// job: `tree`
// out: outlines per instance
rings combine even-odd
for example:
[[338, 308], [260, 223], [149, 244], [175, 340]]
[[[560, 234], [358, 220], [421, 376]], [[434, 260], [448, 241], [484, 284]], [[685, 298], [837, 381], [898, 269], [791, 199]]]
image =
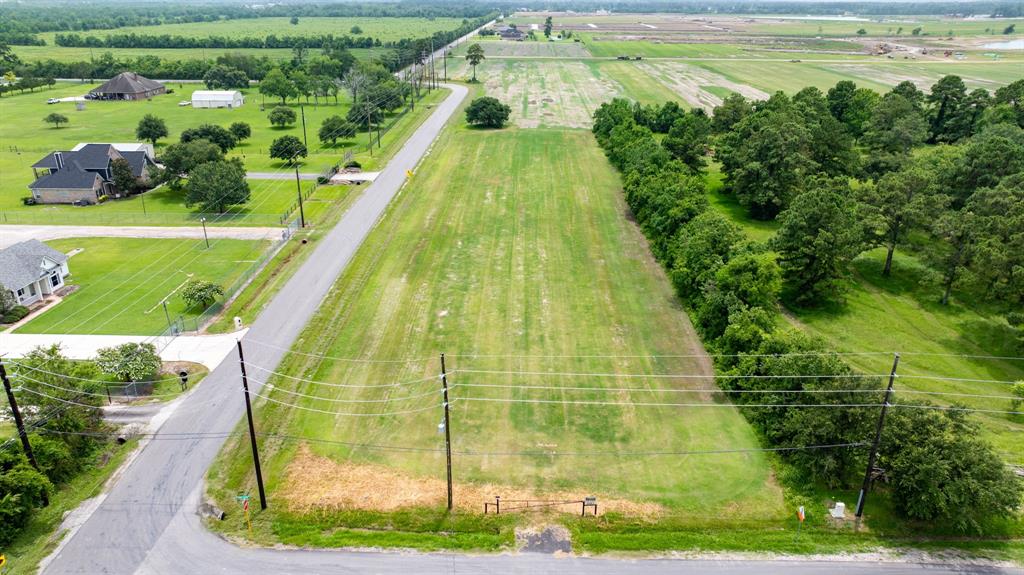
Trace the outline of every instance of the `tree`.
[[1012, 124], [1003, 123], [989, 126], [973, 137], [961, 148], [963, 152], [955, 166], [952, 185], [956, 207], [962, 207], [977, 189], [985, 187], [995, 187], [1005, 177], [1024, 171], [1024, 130]]
[[242, 89], [249, 87], [249, 79], [245, 72], [236, 68], [224, 65], [218, 64], [209, 68], [202, 78], [205, 85], [211, 90]]
[[846, 276], [849, 263], [863, 248], [863, 236], [859, 228], [848, 182], [843, 178], [816, 178], [810, 182], [807, 190], [796, 197], [789, 208], [780, 217], [781, 226], [771, 244], [780, 254], [780, 261], [787, 287], [794, 300], [801, 304], [817, 303], [839, 291], [839, 281]]
[[323, 143], [333, 146], [339, 138], [347, 138], [354, 134], [358, 129], [354, 124], [337, 115], [333, 115], [324, 120], [318, 132], [319, 140]]
[[1018, 125], [1024, 129], [1024, 78], [1013, 82], [996, 90], [994, 94], [994, 103], [1007, 105], [1012, 108], [1016, 116]]
[[797, 113], [801, 116], [809, 137], [808, 156], [816, 165], [818, 170], [830, 176], [853, 175], [859, 170], [860, 156], [854, 146], [854, 140], [845, 125], [831, 115], [826, 98], [817, 87], [806, 87], [795, 94], [792, 101]]
[[1015, 33], [1015, 23], [1011, 23], [1003, 29], [1002, 34], [1006, 35], [1010, 35]]
[[161, 156], [161, 160], [165, 167], [160, 179], [169, 183], [173, 188], [177, 188], [181, 178], [185, 176], [198, 166], [207, 163], [223, 160], [224, 154], [220, 147], [205, 139], [200, 139], [182, 143], [178, 143], [168, 146]]
[[295, 112], [289, 108], [281, 106], [272, 109], [268, 115], [271, 124], [277, 127], [282, 127], [296, 123], [297, 116]]
[[249, 202], [250, 190], [247, 182], [245, 169], [241, 161], [237, 157], [232, 159], [204, 163], [191, 170], [186, 186], [186, 206], [199, 205], [202, 211], [215, 211], [223, 214], [228, 206]]
[[477, 65], [481, 63], [485, 58], [484, 49], [478, 44], [472, 44], [467, 50], [466, 59], [473, 68], [473, 73], [472, 82], [477, 82], [476, 71]]
[[195, 128], [191, 128], [182, 132], [180, 139], [181, 143], [186, 143], [197, 140], [206, 140], [215, 144], [225, 153], [233, 148], [237, 145], [237, 140], [230, 130], [217, 125], [209, 124], [203, 124]]
[[363, 30], [357, 25], [353, 25], [350, 29], [350, 33], [354, 35], [359, 35], [363, 33]]
[[7, 43], [0, 42], [0, 64], [4, 70], [9, 70], [21, 64], [21, 60], [13, 51]]
[[956, 130], [957, 119], [963, 113], [961, 109], [967, 98], [967, 90], [963, 81], [959, 76], [947, 75], [933, 85], [927, 100], [930, 106], [930, 132], [929, 143], [946, 142], [954, 142], [964, 135]]
[[682, 298], [693, 298], [699, 295], [703, 287], [732, 256], [743, 237], [742, 230], [715, 210], [708, 210], [691, 219], [674, 238], [674, 244], [671, 249], [672, 261], [670, 276], [677, 291]]
[[747, 307], [758, 307], [768, 310], [774, 309], [782, 286], [781, 271], [773, 253], [744, 253], [733, 257], [715, 273], [715, 283], [718, 289], [732, 294]]
[[278, 138], [274, 140], [270, 147], [270, 157], [286, 161], [289, 165], [293, 165], [299, 157], [307, 157], [307, 151], [301, 140], [294, 136], [287, 135]]
[[1016, 381], [1011, 388], [1011, 393], [1013, 397], [1010, 403], [1010, 411], [1019, 411], [1024, 401], [1024, 381]]
[[715, 134], [722, 134], [731, 130], [733, 126], [737, 124], [752, 112], [752, 106], [741, 94], [733, 92], [723, 100], [722, 104], [714, 108], [712, 119], [712, 128]]
[[858, 35], [860, 35], [862, 36], [867, 34], [867, 32], [865, 28], [861, 28], [856, 31], [857, 36]]
[[908, 231], [922, 227], [936, 218], [949, 202], [949, 198], [939, 192], [935, 185], [934, 174], [919, 164], [912, 164], [901, 170], [887, 173], [873, 186], [862, 186], [859, 191], [859, 198], [867, 219], [871, 224], [874, 240], [888, 249], [882, 275], [890, 275], [894, 252]]
[[205, 309], [214, 303], [217, 298], [224, 295], [224, 289], [219, 285], [209, 281], [195, 279], [189, 281], [181, 291], [181, 297], [189, 308], [196, 308]]
[[167, 127], [164, 120], [152, 114], [146, 114], [139, 122], [136, 128], [135, 134], [138, 139], [148, 141], [152, 143], [155, 148], [158, 140], [169, 135]]
[[123, 158], [117, 158], [111, 162], [111, 169], [114, 183], [117, 190], [122, 193], [130, 194], [137, 190], [138, 183], [133, 173], [132, 167], [128, 161]]
[[550, 38], [552, 31], [553, 25], [551, 16], [547, 16], [544, 23], [544, 29], [543, 29], [545, 37]]
[[292, 16], [290, 19], [290, 24], [293, 25], [297, 25], [299, 24], [299, 20], [298, 16]]
[[511, 108], [492, 97], [481, 97], [473, 100], [467, 108], [465, 113], [467, 122], [474, 125], [492, 128], [502, 128], [509, 117], [511, 112]]
[[102, 372], [114, 376], [127, 383], [134, 382], [152, 380], [162, 367], [162, 361], [157, 353], [156, 348], [152, 343], [126, 343], [116, 346], [101, 348], [97, 352], [96, 364]]
[[672, 156], [685, 164], [695, 172], [701, 171], [705, 165], [704, 158], [707, 154], [711, 129], [711, 120], [702, 108], [696, 108], [692, 112], [684, 114], [673, 123], [662, 143]]
[[1024, 486], [987, 442], [982, 439], [979, 428], [958, 412], [942, 412], [931, 409], [901, 409], [891, 411], [885, 427], [879, 453], [879, 466], [885, 469], [893, 502], [898, 512], [911, 519], [952, 526], [960, 531], [980, 533], [981, 525], [991, 518], [1014, 516], [1020, 503]]
[[280, 97], [282, 105], [285, 104], [287, 99], [295, 97], [297, 93], [295, 85], [287, 78], [280, 68], [275, 68], [266, 74], [266, 75], [260, 83], [259, 89], [260, 93], [269, 96]]
[[923, 115], [910, 99], [894, 91], [885, 95], [873, 111], [866, 125], [863, 142], [874, 151], [904, 157], [908, 155], [913, 148], [923, 143], [928, 136], [928, 125]]
[[57, 113], [51, 113], [42, 120], [47, 123], [53, 123], [55, 128], [60, 128], [60, 124], [65, 124], [69, 122], [69, 119], [65, 116], [61, 114]]
[[244, 122], [235, 122], [230, 125], [228, 129], [237, 142], [240, 142], [251, 137], [251, 128], [249, 124]]

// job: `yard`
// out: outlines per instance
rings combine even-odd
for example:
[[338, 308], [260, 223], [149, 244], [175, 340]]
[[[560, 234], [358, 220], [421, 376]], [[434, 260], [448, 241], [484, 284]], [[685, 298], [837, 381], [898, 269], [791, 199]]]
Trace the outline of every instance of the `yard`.
[[[660, 457], [643, 453], [755, 448], [758, 442], [738, 411], [700, 391], [714, 386], [698, 340], [639, 232], [625, 219], [618, 179], [587, 131], [549, 129], [486, 131], [458, 127], [442, 135], [432, 155], [340, 279], [295, 350], [315, 356], [295, 355], [281, 367], [286, 375], [311, 380], [306, 384], [257, 372], [253, 378], [274, 381], [270, 398], [296, 407], [258, 401], [257, 426], [263, 432], [309, 437], [309, 444], [263, 444], [272, 512], [260, 520], [287, 543], [348, 544], [400, 540], [414, 546], [490, 547], [497, 539], [476, 522], [481, 504], [495, 495], [542, 498], [596, 495], [609, 511], [651, 519], [727, 517], [759, 522], [776, 520], [781, 514], [781, 491], [772, 481], [767, 457], [760, 453]], [[452, 402], [456, 521], [477, 525], [444, 541], [369, 533], [362, 536], [337, 527], [354, 527], [433, 520], [444, 505], [444, 458], [436, 428], [441, 412], [437, 378], [439, 353], [448, 354]], [[246, 442], [230, 440], [210, 483], [224, 501], [252, 485], [251, 466]], [[427, 452], [366, 450], [335, 443], [347, 441], [406, 446]], [[364, 363], [315, 358], [319, 355], [379, 359], [416, 358], [397, 363]], [[325, 541], [308, 511], [315, 502], [332, 535]], [[332, 412], [391, 413], [347, 418]], [[707, 404], [704, 408], [663, 405], [688, 402]], [[410, 386], [380, 388], [383, 384], [408, 381]], [[352, 388], [329, 387], [312, 382], [342, 383]], [[666, 378], [655, 374], [686, 374], [692, 377]]]
[[[188, 98], [201, 84], [167, 84], [176, 92], [139, 102], [88, 101], [82, 111], [76, 110], [74, 102], [46, 105], [46, 99], [82, 95], [94, 85], [62, 84], [53, 89], [0, 99], [0, 113], [6, 120], [0, 126], [0, 223], [94, 223], [98, 225], [169, 225], [194, 224], [203, 216], [212, 221], [246, 225], [276, 225], [282, 213], [295, 199], [293, 182], [257, 180], [250, 181], [252, 199], [248, 205], [233, 208], [231, 217], [199, 213], [184, 206], [173, 192], [161, 189], [147, 194], [145, 200], [137, 197], [84, 208], [68, 206], [23, 206], [20, 199], [29, 195], [27, 187], [33, 180], [31, 165], [51, 151], [70, 148], [81, 142], [135, 142], [135, 128], [142, 116], [151, 113], [165, 120], [171, 136], [159, 141], [160, 147], [175, 142], [183, 130], [208, 122], [225, 126], [236, 121], [250, 123], [253, 135], [233, 150], [230, 155], [242, 158], [248, 170], [288, 174], [294, 169], [280, 161], [269, 158], [269, 147], [273, 140], [286, 134], [304, 138], [301, 120], [286, 128], [271, 127], [266, 114], [275, 103], [264, 101], [255, 88], [248, 90], [246, 103], [238, 109], [194, 109], [177, 103]], [[382, 138], [383, 150], [367, 151], [367, 135], [363, 133], [332, 146], [320, 145], [316, 133], [325, 118], [332, 115], [344, 116], [349, 107], [347, 96], [339, 93], [339, 102], [304, 105], [309, 156], [299, 165], [303, 173], [317, 173], [342, 160], [344, 153], [351, 150], [366, 169], [374, 169], [380, 160], [394, 152], [408, 134], [428, 115], [433, 104], [444, 97], [446, 90], [436, 90], [417, 105], [415, 112], [386, 119], [385, 126], [394, 126]], [[55, 110], [71, 118], [69, 124], [55, 129], [43, 123], [42, 118]], [[289, 107], [300, 113], [299, 105], [290, 102]]]
[[82, 250], [69, 259], [71, 274], [67, 284], [79, 286], [75, 292], [19, 329], [17, 333], [52, 333], [153, 335], [167, 327], [167, 317], [160, 302], [166, 298], [168, 315], [173, 319], [180, 315], [187, 320], [198, 316], [201, 310], [189, 308], [177, 293], [190, 278], [211, 281], [224, 286], [229, 285], [257, 259], [267, 247], [268, 242], [224, 239], [212, 241], [210, 249], [200, 240], [114, 238], [76, 238], [46, 242], [52, 247], [66, 253], [76, 250]]

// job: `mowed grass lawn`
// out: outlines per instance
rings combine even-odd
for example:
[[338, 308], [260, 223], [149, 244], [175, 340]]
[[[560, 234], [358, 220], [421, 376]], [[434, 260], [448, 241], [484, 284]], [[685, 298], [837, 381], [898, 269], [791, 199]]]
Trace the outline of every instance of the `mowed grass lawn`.
[[21, 333], [128, 334], [153, 335], [168, 326], [161, 302], [166, 297], [171, 318], [182, 316], [187, 319], [197, 317], [201, 310], [188, 308], [177, 291], [189, 278], [209, 281], [228, 286], [256, 261], [269, 244], [265, 241], [220, 239], [212, 242], [208, 250], [202, 240], [180, 239], [96, 238], [74, 238], [46, 242], [52, 247], [65, 253], [75, 249], [83, 250], [68, 261], [71, 272], [68, 283], [81, 287], [58, 304], [17, 330]]
[[[20, 199], [29, 195], [28, 185], [34, 180], [31, 165], [54, 149], [70, 149], [80, 142], [134, 142], [137, 123], [147, 113], [165, 119], [170, 135], [158, 143], [157, 154], [165, 146], [178, 140], [182, 131], [208, 122], [226, 127], [237, 121], [249, 123], [253, 134], [228, 155], [241, 158], [249, 171], [290, 173], [294, 168], [269, 157], [269, 148], [274, 139], [286, 135], [304, 138], [301, 118], [293, 126], [278, 128], [270, 125], [267, 115], [276, 102], [268, 100], [262, 111], [263, 99], [255, 87], [246, 91], [246, 103], [238, 109], [195, 109], [176, 105], [179, 101], [190, 100], [193, 90], [205, 88], [200, 84], [170, 84], [175, 93], [135, 102], [87, 102], [83, 111], [77, 111], [74, 103], [46, 104], [46, 99], [82, 95], [95, 85], [64, 84], [46, 91], [0, 98], [0, 143], [0, 212], [7, 214], [9, 223], [69, 223], [177, 225], [198, 222], [199, 218], [236, 225], [273, 225], [295, 199], [294, 183], [251, 180], [252, 199], [248, 205], [232, 208], [230, 215], [204, 214], [177, 201], [178, 194], [161, 190], [149, 195], [146, 202], [137, 197], [84, 208], [68, 206], [23, 206]], [[317, 133], [324, 118], [334, 115], [345, 115], [349, 107], [346, 94], [340, 94], [338, 102], [305, 105], [306, 131], [310, 154], [299, 166], [304, 173], [317, 173], [342, 160], [345, 151], [352, 150], [365, 169], [374, 169], [382, 156], [386, 158], [430, 111], [431, 105], [444, 97], [448, 90], [438, 90], [430, 93], [412, 113], [388, 118], [385, 123], [396, 127], [382, 137], [383, 153], [375, 148], [373, 157], [367, 150], [367, 137], [364, 132], [348, 139], [341, 139], [333, 146], [320, 144]], [[41, 120], [51, 112], [63, 113], [71, 121], [59, 129]], [[300, 108], [293, 100], [287, 105], [300, 115]], [[119, 219], [117, 214], [131, 214]]]
[[[381, 451], [320, 442], [342, 441], [432, 449], [444, 447], [436, 426], [441, 417], [438, 353], [447, 352], [452, 390], [452, 433], [457, 506], [477, 514], [484, 501], [478, 488], [485, 484], [486, 497], [524, 490], [537, 494], [567, 493], [662, 505], [663, 516], [700, 518], [741, 517], [757, 520], [781, 517], [782, 491], [772, 482], [767, 458], [762, 452], [683, 456], [648, 453], [757, 448], [758, 441], [740, 413], [698, 390], [712, 388], [711, 369], [699, 342], [639, 231], [628, 221], [618, 177], [588, 132], [537, 129], [490, 131], [455, 128], [446, 133], [339, 281], [297, 345], [298, 352], [373, 359], [416, 358], [396, 363], [359, 363], [295, 355], [281, 367], [292, 377], [356, 386], [428, 379], [400, 387], [334, 387], [274, 377], [271, 399], [326, 413], [258, 401], [257, 424], [259, 430], [308, 437], [310, 450], [338, 462], [384, 465], [419, 482], [444, 479], [444, 453]], [[287, 509], [297, 494], [288, 487], [287, 475], [306, 472], [294, 466], [297, 443], [266, 442], [261, 449], [273, 509]], [[253, 484], [247, 443], [231, 440], [213, 478], [214, 492], [225, 497]], [[370, 495], [398, 487], [383, 477], [371, 484], [333, 486]], [[443, 488], [429, 492], [429, 510], [443, 510]], [[319, 476], [307, 485], [310, 490], [329, 488], [332, 479]], [[638, 405], [691, 402], [705, 407]], [[690, 378], [658, 378], [655, 374], [686, 374]], [[572, 401], [610, 402], [615, 405], [581, 405]], [[394, 414], [351, 417], [331, 413]], [[592, 375], [540, 375], [539, 371]], [[256, 372], [251, 376], [264, 382], [269, 374]], [[290, 391], [329, 399], [300, 398]], [[287, 511], [271, 520], [290, 521]]]
[[[88, 61], [93, 58], [97, 58], [108, 52], [117, 59], [121, 60], [146, 56], [155, 56], [163, 60], [213, 60], [226, 54], [242, 54], [258, 57], [266, 57], [274, 61], [289, 61], [295, 56], [290, 48], [99, 48], [55, 46], [51, 44], [44, 46], [11, 46], [12, 50], [22, 61], [30, 63], [38, 61], [54, 59], [59, 62], [69, 62]], [[382, 48], [353, 48], [349, 50], [357, 59], [368, 61], [391, 50]]]

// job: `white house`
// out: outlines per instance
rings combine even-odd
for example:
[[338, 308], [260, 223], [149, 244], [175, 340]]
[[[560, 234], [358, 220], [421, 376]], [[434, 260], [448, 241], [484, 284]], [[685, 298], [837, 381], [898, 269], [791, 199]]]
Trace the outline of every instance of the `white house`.
[[0, 287], [11, 292], [20, 305], [28, 306], [41, 300], [63, 287], [69, 272], [67, 256], [35, 239], [31, 239], [10, 246], [0, 251]]
[[242, 106], [244, 102], [244, 98], [241, 92], [236, 90], [217, 91], [207, 90], [198, 90], [193, 92], [191, 102], [192, 108], [236, 108]]

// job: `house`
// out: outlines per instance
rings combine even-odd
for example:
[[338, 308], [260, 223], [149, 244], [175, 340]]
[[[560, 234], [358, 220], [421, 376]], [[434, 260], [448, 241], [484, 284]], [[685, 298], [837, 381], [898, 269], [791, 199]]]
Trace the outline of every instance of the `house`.
[[193, 108], [237, 108], [243, 105], [244, 101], [244, 97], [240, 91], [234, 90], [215, 91], [213, 90], [197, 90], [192, 93], [191, 104]]
[[499, 36], [503, 39], [511, 40], [522, 41], [525, 36], [525, 34], [516, 27], [509, 26], [499, 29], [498, 32]]
[[67, 255], [56, 250], [35, 239], [31, 239], [10, 246], [0, 251], [0, 288], [10, 291], [15, 297], [19, 305], [29, 306], [43, 299], [64, 287], [66, 277], [70, 274]]
[[110, 100], [139, 100], [149, 98], [155, 95], [166, 93], [166, 87], [161, 83], [141, 76], [133, 72], [123, 72], [88, 93], [91, 99]]
[[121, 144], [87, 143], [76, 146], [73, 150], [52, 152], [31, 166], [37, 180], [28, 186], [36, 203], [52, 204], [67, 203], [90, 204], [98, 203], [101, 196], [107, 195], [117, 197], [128, 192], [116, 189], [113, 176], [113, 161], [120, 159], [127, 160], [138, 185], [144, 186], [149, 183], [148, 166], [155, 165], [152, 146], [145, 144]]

